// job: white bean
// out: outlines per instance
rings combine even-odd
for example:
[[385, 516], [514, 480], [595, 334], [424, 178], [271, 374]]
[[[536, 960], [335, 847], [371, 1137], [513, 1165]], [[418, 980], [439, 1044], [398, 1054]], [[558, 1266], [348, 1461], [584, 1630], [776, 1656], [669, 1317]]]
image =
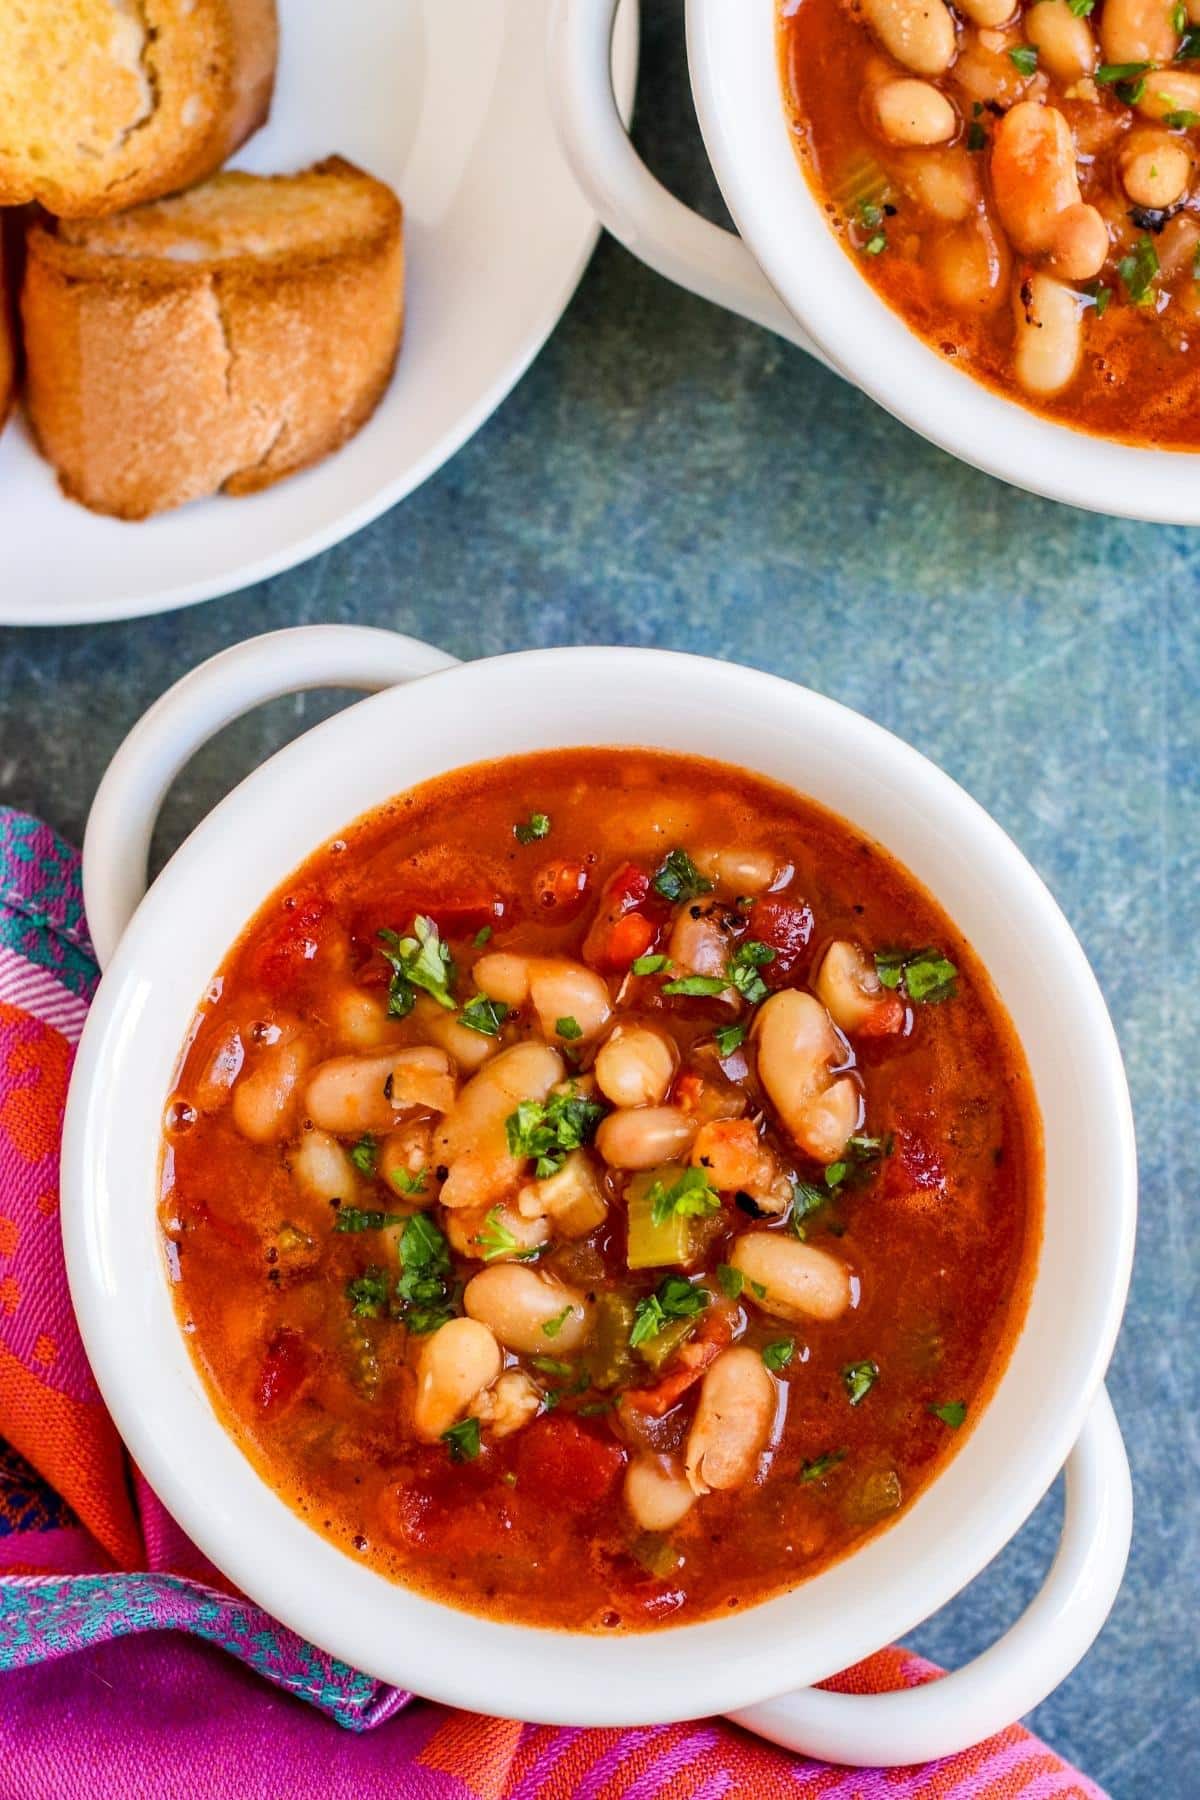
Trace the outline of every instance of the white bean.
[[1191, 158], [1184, 142], [1163, 132], [1134, 131], [1123, 145], [1118, 159], [1123, 187], [1130, 200], [1137, 206], [1157, 210], [1169, 208], [1186, 193], [1191, 177]]
[[776, 1388], [758, 1353], [744, 1346], [725, 1350], [706, 1371], [686, 1447], [686, 1478], [696, 1495], [739, 1488], [753, 1477], [759, 1458], [770, 1437], [776, 1406]]
[[446, 1113], [455, 1101], [455, 1081], [446, 1051], [429, 1046], [414, 1046], [372, 1056], [343, 1056], [330, 1059], [316, 1067], [305, 1090], [305, 1110], [316, 1126], [339, 1135], [356, 1135], [366, 1132], [387, 1130], [404, 1110], [415, 1106]]
[[1024, 29], [1029, 42], [1038, 50], [1040, 68], [1060, 82], [1071, 85], [1091, 74], [1096, 64], [1096, 44], [1088, 18], [1075, 15], [1067, 0], [1038, 0], [1024, 13]]
[[[532, 1219], [525, 1217], [509, 1203], [500, 1202], [490, 1207], [478, 1209], [455, 1209], [447, 1212], [445, 1221], [446, 1235], [452, 1249], [461, 1255], [476, 1260], [486, 1260], [489, 1265], [512, 1261], [548, 1242], [550, 1235], [550, 1223], [545, 1217]], [[498, 1245], [512, 1239], [511, 1248], [499, 1249]]]
[[1019, 102], [999, 121], [994, 135], [991, 162], [993, 191], [1002, 226], [1015, 247], [1026, 255], [1044, 257], [1065, 280], [1088, 280], [1103, 266], [1109, 247], [1107, 228], [1097, 208], [1081, 201], [1072, 131], [1064, 115], [1055, 108], [1032, 102]]
[[1027, 393], [1046, 398], [1060, 392], [1074, 377], [1081, 361], [1083, 344], [1082, 305], [1076, 293], [1048, 275], [1037, 273], [1014, 285], [1015, 346], [1013, 368], [1018, 383]]
[[904, 78], [882, 83], [871, 91], [870, 108], [875, 126], [885, 141], [898, 146], [927, 146], [944, 143], [954, 136], [958, 126], [956, 111], [943, 93], [932, 84], [915, 78]]
[[1017, 9], [1016, 0], [956, 0], [958, 10], [974, 24], [987, 28], [994, 28], [1006, 23]]
[[508, 1150], [505, 1122], [523, 1100], [544, 1101], [565, 1070], [561, 1056], [548, 1045], [526, 1041], [496, 1055], [462, 1088], [452, 1109], [441, 1121], [434, 1138], [436, 1162], [449, 1166], [449, 1176], [442, 1189], [441, 1200], [445, 1206], [481, 1207], [506, 1197], [517, 1185], [524, 1164]]
[[1100, 40], [1105, 62], [1109, 64], [1140, 63], [1170, 63], [1178, 47], [1179, 37], [1172, 21], [1173, 8], [1170, 0], [1105, 0], [1100, 12]]
[[678, 1062], [678, 1054], [672, 1040], [653, 1028], [641, 1025], [618, 1025], [599, 1050], [594, 1066], [594, 1075], [601, 1092], [616, 1106], [635, 1107], [655, 1105], [663, 1101], [670, 1088]]
[[794, 989], [783, 989], [773, 995], [760, 1007], [753, 1033], [758, 1047], [758, 1075], [784, 1125], [800, 1148], [820, 1162], [835, 1162], [857, 1126], [861, 1112], [861, 1095], [857, 1082], [848, 1074], [834, 1075], [834, 1065], [848, 1061], [848, 1052], [823, 1005], [813, 996]]
[[314, 1129], [303, 1133], [291, 1159], [291, 1170], [294, 1180], [309, 1197], [319, 1201], [352, 1200], [359, 1186], [355, 1168], [346, 1152], [336, 1139], [322, 1130]]
[[485, 1324], [505, 1348], [523, 1354], [574, 1352], [585, 1343], [592, 1325], [592, 1306], [586, 1298], [548, 1273], [516, 1263], [488, 1267], [469, 1280], [462, 1299], [468, 1316]]
[[952, 14], [941, 0], [862, 0], [862, 13], [884, 47], [897, 62], [917, 75], [935, 76], [944, 72], [955, 58], [956, 36]]
[[948, 223], [957, 223], [967, 219], [979, 206], [981, 199], [979, 180], [975, 165], [979, 158], [957, 146], [901, 152], [895, 159], [897, 178], [920, 207], [935, 218]]
[[698, 1120], [679, 1107], [665, 1105], [616, 1110], [600, 1123], [595, 1139], [597, 1151], [610, 1167], [631, 1170], [644, 1170], [674, 1159], [689, 1148], [696, 1133]]
[[579, 1148], [569, 1153], [558, 1171], [552, 1176], [526, 1184], [517, 1195], [517, 1209], [525, 1219], [550, 1220], [556, 1233], [570, 1241], [585, 1236], [602, 1224], [607, 1216], [608, 1207], [589, 1153]]
[[500, 1348], [492, 1332], [472, 1318], [455, 1318], [446, 1322], [422, 1342], [417, 1365], [417, 1389], [413, 1410], [413, 1430], [421, 1440], [433, 1443], [465, 1415], [478, 1394], [498, 1378], [502, 1364]]
[[654, 1533], [667, 1532], [677, 1525], [695, 1503], [696, 1494], [689, 1482], [670, 1458], [644, 1452], [634, 1457], [627, 1468], [623, 1490], [625, 1503], [634, 1521], [641, 1530]]
[[[928, 251], [928, 262], [931, 274], [943, 296], [954, 309], [961, 312], [989, 312], [1004, 304], [1008, 296], [1011, 259], [1006, 240], [995, 232], [986, 216], [981, 214], [951, 228], [933, 242]], [[1039, 8], [1049, 0], [1038, 0]]]
[[332, 1023], [339, 1042], [354, 1050], [373, 1050], [395, 1036], [397, 1022], [388, 1016], [386, 999], [381, 993], [353, 986], [347, 986], [335, 995], [332, 1004]]
[[542, 1405], [542, 1393], [534, 1381], [520, 1369], [511, 1369], [502, 1374], [493, 1386], [478, 1394], [470, 1407], [470, 1413], [486, 1425], [494, 1438], [504, 1438], [524, 1426], [536, 1415]]
[[200, 1078], [190, 1096], [192, 1102], [200, 1112], [207, 1114], [220, 1110], [226, 1103], [242, 1069], [245, 1059], [245, 1050], [241, 1035], [236, 1027], [231, 1026], [216, 1045]]
[[234, 1088], [232, 1103], [233, 1122], [240, 1133], [251, 1141], [263, 1143], [281, 1138], [287, 1133], [296, 1107], [299, 1083], [311, 1059], [312, 1049], [308, 1040], [301, 1035], [281, 1039], [263, 1049], [248, 1072], [244, 1072]]
[[847, 940], [834, 940], [823, 957], [814, 982], [816, 994], [838, 1027], [849, 1034], [873, 1025], [879, 1030], [896, 1028], [903, 1022], [904, 1008], [897, 995], [887, 990], [860, 946]]
[[546, 1037], [555, 1037], [560, 1020], [573, 1019], [579, 1028], [579, 1038], [586, 1043], [604, 1029], [612, 1012], [607, 985], [599, 975], [581, 963], [562, 958], [529, 957], [499, 951], [479, 958], [471, 972], [482, 994], [516, 1008], [530, 998]]
[[1200, 113], [1200, 74], [1180, 72], [1170, 68], [1148, 73], [1145, 78], [1145, 86], [1137, 105], [1137, 110], [1145, 116], [1158, 120], [1164, 120], [1177, 113]]
[[418, 1027], [422, 1036], [449, 1054], [458, 1069], [471, 1074], [501, 1049], [498, 1039], [462, 1025], [457, 1014], [449, 1012], [428, 996], [418, 996], [411, 1016]]
[[674, 977], [692, 974], [712, 977], [725, 975], [731, 947], [728, 933], [722, 928], [726, 914], [721, 910], [701, 904], [681, 907], [673, 925], [667, 948]]
[[844, 1264], [835, 1256], [780, 1232], [754, 1231], [742, 1234], [733, 1246], [729, 1262], [745, 1276], [747, 1286], [743, 1292], [765, 1311], [779, 1318], [801, 1323], [808, 1319], [831, 1320], [838, 1317], [849, 1307], [851, 1296], [850, 1277]]
[[716, 890], [729, 897], [756, 895], [784, 882], [793, 872], [791, 865], [767, 850], [735, 847], [700, 849], [693, 854], [693, 861], [699, 872], [712, 881]]
[[427, 1119], [412, 1119], [401, 1123], [383, 1139], [378, 1151], [377, 1170], [380, 1177], [402, 1202], [415, 1209], [429, 1207], [437, 1197], [438, 1185], [434, 1171], [432, 1126]]

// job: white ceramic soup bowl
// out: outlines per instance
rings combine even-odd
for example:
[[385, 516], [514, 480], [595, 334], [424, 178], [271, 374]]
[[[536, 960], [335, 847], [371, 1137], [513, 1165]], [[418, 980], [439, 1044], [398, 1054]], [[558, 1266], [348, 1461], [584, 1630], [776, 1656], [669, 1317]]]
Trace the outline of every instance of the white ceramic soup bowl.
[[776, 52], [776, 0], [687, 0], [687, 44], [694, 99], [708, 154], [740, 238], [701, 218], [667, 192], [643, 165], [627, 137], [613, 97], [609, 47], [618, 0], [554, 0], [549, 51], [550, 91], [564, 148], [601, 221], [635, 254], [670, 280], [780, 333], [855, 384], [913, 429], [969, 464], [1031, 491], [1091, 510], [1180, 525], [1200, 523], [1200, 484], [1192, 454], [1125, 446], [1056, 424], [989, 390], [931, 349], [874, 293], [837, 240], [801, 169], [789, 129]]
[[[744, 667], [650, 650], [589, 648], [540, 651], [454, 666], [442, 653], [382, 631], [315, 626], [251, 640], [196, 669], [155, 705], [127, 739], [102, 782], [88, 826], [83, 866], [88, 915], [105, 974], [86, 1026], [70, 1090], [63, 1161], [63, 1219], [69, 1278], [84, 1340], [106, 1401], [138, 1465], [183, 1528], [239, 1587], [296, 1631], [355, 1666], [434, 1699], [511, 1717], [585, 1725], [661, 1722], [728, 1711], [775, 1740], [837, 1762], [904, 1763], [949, 1753], [1013, 1722], [1063, 1678], [1095, 1638], [1120, 1584], [1130, 1533], [1129, 1469], [1102, 1381], [1122, 1312], [1133, 1245], [1136, 1182], [1132, 1122], [1119, 1052], [1094, 976], [1055, 902], [1011, 841], [951, 779], [881, 728], [813, 692]], [[892, 1527], [794, 1591], [738, 1615], [624, 1638], [570, 1635], [469, 1616], [390, 1583], [308, 1528], [261, 1480], [217, 1420], [173, 1312], [155, 1220], [161, 1123], [174, 1068], [197, 1005], [235, 938], [268, 895], [319, 845], [396, 792], [461, 765], [521, 752], [608, 743], [699, 753], [754, 769], [817, 799], [889, 849], [935, 894], [981, 955], [1024, 1043], [1044, 1121], [1047, 1195], [1044, 1239], [1027, 1318], [996, 1391], [952, 1462]], [[888, 1696], [847, 1698], [810, 1686], [899, 1637], [960, 1590], [1016, 1532], [1066, 1461], [1068, 1476], [1063, 1542], [1042, 1594], [996, 1647], [942, 1682]], [[141, 899], [150, 833], [161, 798], [181, 764], [220, 726], [270, 695], [327, 685], [382, 690], [306, 733], [255, 771], [202, 822]]]

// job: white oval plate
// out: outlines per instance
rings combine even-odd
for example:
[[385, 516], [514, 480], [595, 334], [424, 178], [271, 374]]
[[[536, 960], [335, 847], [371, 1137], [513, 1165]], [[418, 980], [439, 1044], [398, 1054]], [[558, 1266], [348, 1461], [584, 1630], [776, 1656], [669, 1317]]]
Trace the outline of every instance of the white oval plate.
[[[175, 608], [231, 591], [292, 567], [359, 529], [421, 484], [477, 430], [524, 372], [563, 313], [596, 241], [599, 227], [565, 163], [549, 113], [545, 77], [548, 0], [350, 0], [336, 8], [302, 0], [281, 0], [282, 53], [271, 120], [234, 161], [260, 173], [296, 168], [338, 151], [393, 185], [405, 204], [409, 291], [405, 340], [394, 381], [373, 419], [351, 443], [325, 462], [256, 496], [205, 500], [135, 525], [94, 515], [61, 495], [51, 468], [38, 456], [19, 411], [0, 437], [0, 623], [50, 625], [126, 618]], [[631, 107], [637, 60], [637, 0], [625, 0], [614, 47], [619, 93]]]

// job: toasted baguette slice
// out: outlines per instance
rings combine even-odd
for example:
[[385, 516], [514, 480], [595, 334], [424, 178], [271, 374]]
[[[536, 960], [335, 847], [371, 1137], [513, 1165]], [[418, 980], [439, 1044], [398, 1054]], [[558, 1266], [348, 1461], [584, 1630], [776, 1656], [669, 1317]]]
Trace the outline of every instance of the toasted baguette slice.
[[328, 454], [356, 432], [374, 410], [390, 379], [403, 327], [402, 209], [390, 189], [336, 156], [298, 175], [263, 177], [229, 171], [188, 192], [117, 217], [30, 229], [22, 299], [29, 413], [41, 447], [56, 466], [63, 491], [95, 510], [135, 520], [218, 490], [239, 495], [261, 489]]
[[17, 0], [0, 0], [0, 207], [37, 200], [54, 215], [99, 216], [179, 189], [211, 174], [268, 115], [278, 46], [275, 0]]

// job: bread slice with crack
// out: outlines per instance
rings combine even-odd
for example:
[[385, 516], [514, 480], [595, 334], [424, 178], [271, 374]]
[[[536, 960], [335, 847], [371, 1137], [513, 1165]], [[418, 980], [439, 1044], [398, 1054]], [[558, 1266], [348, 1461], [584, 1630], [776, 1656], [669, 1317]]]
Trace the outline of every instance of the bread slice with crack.
[[36, 200], [54, 215], [73, 217], [97, 216], [169, 193], [206, 178], [264, 121], [269, 111], [277, 51], [276, 0], [4, 0], [0, 5], [0, 207]]
[[114, 217], [31, 228], [22, 297], [28, 407], [33, 428], [66, 493], [94, 510], [134, 520], [215, 492], [248, 494], [318, 460], [352, 436], [371, 415], [390, 379], [402, 332], [404, 271], [401, 206], [389, 188], [336, 156], [296, 175], [267, 177], [229, 171], [186, 193]]

